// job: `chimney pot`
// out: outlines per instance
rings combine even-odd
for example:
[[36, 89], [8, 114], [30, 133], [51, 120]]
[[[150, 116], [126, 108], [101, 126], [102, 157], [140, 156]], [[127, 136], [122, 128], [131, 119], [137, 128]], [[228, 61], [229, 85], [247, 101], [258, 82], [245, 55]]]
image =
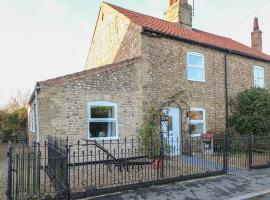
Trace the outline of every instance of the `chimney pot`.
[[169, 6], [169, 7], [165, 13], [165, 19], [170, 22], [172, 22], [178, 24], [183, 27], [185, 27], [191, 29], [192, 27], [192, 7], [188, 2], [188, 0], [168, 0]]
[[253, 32], [251, 34], [251, 46], [252, 48], [257, 50], [262, 51], [262, 32], [259, 28], [259, 24], [258, 19], [256, 16], [254, 19], [253, 30]]
[[254, 19], [254, 23], [253, 30], [259, 30], [259, 26], [258, 19], [256, 16]]

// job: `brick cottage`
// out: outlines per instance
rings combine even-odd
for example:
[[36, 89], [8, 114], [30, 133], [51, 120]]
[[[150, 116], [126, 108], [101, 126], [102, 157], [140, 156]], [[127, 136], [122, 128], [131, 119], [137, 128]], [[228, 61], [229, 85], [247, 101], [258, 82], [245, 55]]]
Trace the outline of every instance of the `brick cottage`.
[[[270, 83], [270, 56], [262, 53], [262, 33], [259, 28], [258, 19], [255, 17], [253, 31], [251, 35], [252, 48], [228, 38], [201, 31], [192, 27], [192, 6], [188, 4], [187, 0], [169, 0], [169, 7], [165, 13], [165, 20], [160, 19], [132, 11], [107, 3], [102, 3], [99, 14], [84, 71], [48, 80], [38, 82], [29, 103], [29, 135], [30, 141], [42, 141], [49, 135], [68, 137], [72, 140], [83, 139], [103, 140], [110, 139], [122, 139], [126, 137], [137, 137], [138, 132], [151, 108], [160, 105], [177, 92], [182, 90], [186, 102], [190, 108], [190, 125], [192, 136], [198, 136], [209, 131], [217, 132], [225, 129], [229, 112], [228, 99], [244, 89], [254, 87], [268, 87]], [[170, 115], [173, 124], [171, 134], [182, 139], [185, 138], [182, 123], [182, 116], [177, 107]]]

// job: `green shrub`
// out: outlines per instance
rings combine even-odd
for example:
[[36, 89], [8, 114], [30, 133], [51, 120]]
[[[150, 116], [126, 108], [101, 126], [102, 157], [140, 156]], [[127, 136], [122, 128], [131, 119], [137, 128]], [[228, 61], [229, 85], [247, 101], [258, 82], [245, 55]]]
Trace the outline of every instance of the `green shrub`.
[[229, 125], [230, 129], [234, 129], [238, 133], [242, 135], [245, 134], [250, 134], [261, 135], [270, 132], [270, 94], [268, 90], [259, 88], [254, 88], [252, 89], [248, 89], [238, 94], [235, 98], [230, 100], [231, 115], [229, 118]]
[[159, 112], [155, 109], [153, 108], [150, 113], [148, 118], [144, 123], [142, 127], [139, 131], [139, 139], [141, 144], [140, 145], [140, 150], [143, 154], [144, 153], [150, 157], [155, 157], [159, 155], [159, 151], [161, 143], [160, 126], [160, 121], [159, 123], [160, 117]]

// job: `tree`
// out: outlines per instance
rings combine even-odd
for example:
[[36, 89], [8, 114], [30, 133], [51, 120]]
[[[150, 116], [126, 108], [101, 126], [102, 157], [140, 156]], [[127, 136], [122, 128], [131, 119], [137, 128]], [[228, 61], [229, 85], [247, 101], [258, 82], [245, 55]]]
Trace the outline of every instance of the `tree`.
[[27, 107], [27, 103], [30, 95], [29, 91], [25, 92], [20, 91], [18, 90], [16, 95], [12, 96], [10, 96], [10, 98], [7, 104], [0, 108], [0, 133], [13, 134], [20, 134], [24, 133], [25, 135], [27, 128], [27, 120], [28, 116]]
[[252, 89], [248, 89], [244, 91], [239, 93], [235, 98], [230, 100], [231, 115], [229, 118], [229, 127], [233, 129], [240, 134], [252, 134], [259, 135], [267, 133], [270, 131], [270, 93], [268, 90], [259, 88], [254, 88]]

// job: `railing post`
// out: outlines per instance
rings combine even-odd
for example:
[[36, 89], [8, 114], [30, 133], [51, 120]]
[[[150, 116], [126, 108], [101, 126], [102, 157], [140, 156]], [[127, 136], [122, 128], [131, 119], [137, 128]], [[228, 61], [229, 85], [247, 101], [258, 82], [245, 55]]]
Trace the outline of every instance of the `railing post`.
[[35, 173], [37, 173], [36, 177], [37, 191], [39, 195], [40, 193], [40, 179], [41, 163], [41, 154], [40, 147], [40, 143], [37, 143], [37, 149], [35, 150], [37, 150], [36, 154], [37, 152], [36, 156], [37, 154], [36, 163], [37, 166], [36, 167], [37, 172]]
[[37, 186], [36, 182], [37, 178], [36, 179], [37, 174], [36, 171], [37, 163], [36, 158], [37, 160], [37, 149], [36, 151], [37, 145], [35, 141], [34, 140], [33, 147], [34, 149], [32, 150], [34, 150], [32, 158], [34, 159], [31, 160], [33, 168], [32, 171], [32, 186], [33, 184], [32, 191], [34, 193], [36, 193], [36, 186]]
[[248, 169], [251, 169], [252, 167], [252, 158], [253, 154], [252, 156], [253, 150], [253, 134], [250, 134], [248, 137]]
[[162, 137], [161, 141], [160, 156], [161, 159], [158, 167], [159, 169], [161, 166], [160, 177], [160, 178], [164, 178], [164, 142]]
[[65, 183], [66, 199], [70, 200], [68, 199], [70, 199], [70, 184], [69, 180], [70, 182], [69, 177], [69, 155], [70, 151], [69, 146], [68, 138], [66, 138], [65, 153], [65, 176], [64, 174], [65, 178]]
[[9, 142], [8, 147], [8, 154], [7, 152], [8, 160], [8, 175], [7, 186], [7, 190], [6, 194], [7, 196], [7, 200], [11, 200], [13, 199], [12, 194], [12, 167], [13, 157], [12, 159], [13, 155], [13, 147], [11, 142]]
[[228, 171], [228, 137], [227, 133], [225, 133], [224, 138], [224, 142], [223, 147], [224, 145], [223, 152], [223, 169], [226, 174]]

